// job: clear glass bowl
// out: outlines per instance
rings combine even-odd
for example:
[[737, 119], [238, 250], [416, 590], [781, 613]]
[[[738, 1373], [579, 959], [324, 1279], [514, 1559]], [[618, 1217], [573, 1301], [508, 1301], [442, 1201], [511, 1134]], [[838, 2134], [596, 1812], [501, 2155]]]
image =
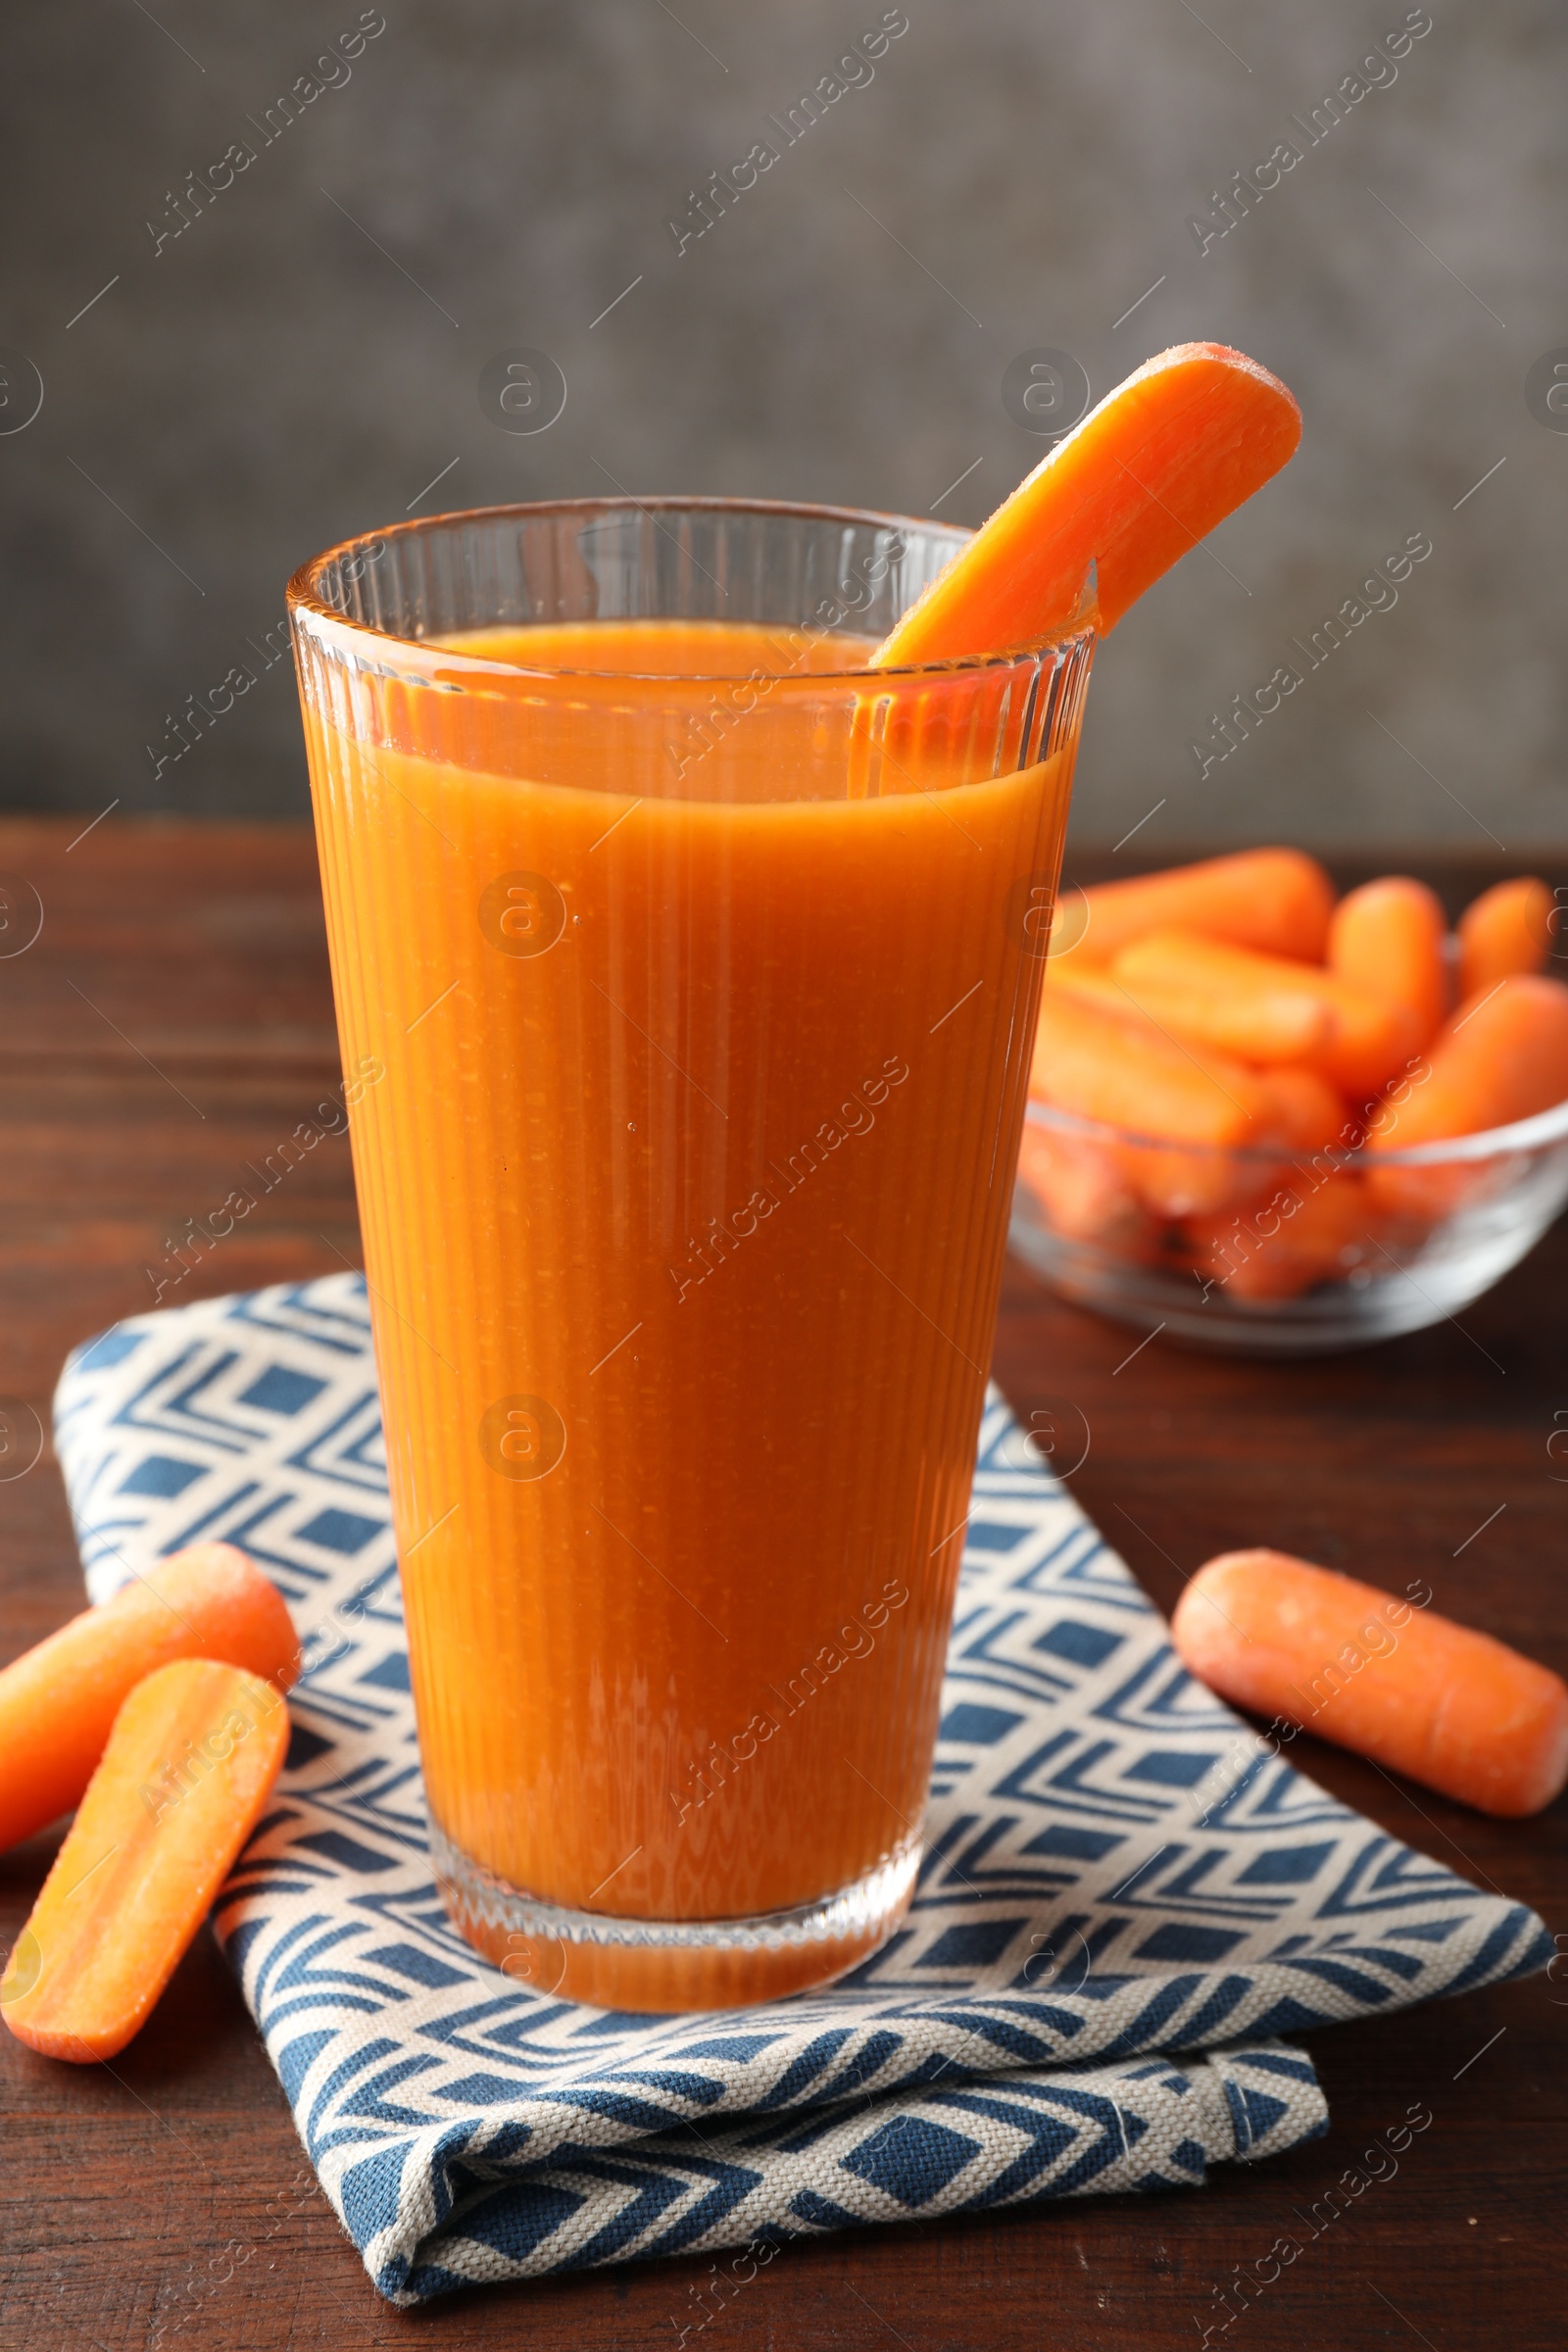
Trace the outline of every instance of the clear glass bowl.
[[1432, 1325], [1470, 1304], [1526, 1255], [1568, 1200], [1568, 1102], [1508, 1127], [1391, 1152], [1236, 1150], [1181, 1145], [1100, 1125], [1031, 1100], [1021, 1145], [1009, 1241], [1018, 1254], [1064, 1296], [1118, 1321], [1217, 1350], [1263, 1355], [1303, 1355], [1361, 1346]]

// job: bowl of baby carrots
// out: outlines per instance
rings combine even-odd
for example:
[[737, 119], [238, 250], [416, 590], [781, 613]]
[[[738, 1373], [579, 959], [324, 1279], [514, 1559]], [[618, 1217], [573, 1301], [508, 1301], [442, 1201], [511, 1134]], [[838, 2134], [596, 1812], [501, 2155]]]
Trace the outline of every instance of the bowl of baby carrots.
[[1422, 882], [1390, 875], [1338, 898], [1324, 868], [1300, 851], [1268, 847], [1064, 895], [1052, 930], [1012, 1218], [1012, 1247], [1066, 1296], [1125, 1323], [1210, 1348], [1276, 1356], [1330, 1351], [1416, 1330], [1458, 1312], [1526, 1255], [1568, 1200], [1568, 987], [1544, 971], [1555, 945], [1553, 893], [1534, 876], [1503, 881], [1472, 903], [1451, 935], [1442, 904]]

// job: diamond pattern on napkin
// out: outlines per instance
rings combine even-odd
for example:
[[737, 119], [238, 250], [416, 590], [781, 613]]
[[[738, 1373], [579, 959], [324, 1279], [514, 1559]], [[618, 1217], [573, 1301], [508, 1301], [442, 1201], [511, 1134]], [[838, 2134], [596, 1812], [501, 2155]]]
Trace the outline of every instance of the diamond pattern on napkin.
[[908, 1916], [884, 1948], [832, 1987], [738, 2013], [657, 2018], [588, 2009], [514, 1984], [463, 1942], [444, 1916], [430, 1871], [365, 1285], [348, 1273], [132, 1319], [72, 1355], [56, 1396], [57, 1442], [93, 1599], [188, 1542], [222, 1538], [250, 1551], [284, 1592], [307, 1646], [289, 1756], [273, 1801], [217, 1908], [214, 1922], [275, 2065], [312, 2162], [379, 2288], [402, 2305], [468, 2284], [652, 2255], [744, 2247], [755, 2265], [793, 2235], [1049, 2197], [1200, 2184], [1209, 2162], [1266, 2157], [1327, 2128], [1310, 2059], [1274, 2037], [1542, 1967], [1552, 1949], [1540, 1920], [1395, 1840], [1270, 1753], [1176, 1658], [1163, 1621], [994, 1396], [984, 1416], [919, 1881]]

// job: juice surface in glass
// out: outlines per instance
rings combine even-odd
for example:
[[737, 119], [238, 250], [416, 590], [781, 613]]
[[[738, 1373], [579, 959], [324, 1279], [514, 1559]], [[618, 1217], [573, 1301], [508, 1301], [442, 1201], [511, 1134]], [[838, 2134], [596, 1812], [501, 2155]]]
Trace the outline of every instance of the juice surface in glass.
[[1040, 915], [1057, 868], [1076, 734], [1076, 703], [1050, 736], [1017, 708], [1039, 677], [866, 682], [867, 636], [638, 613], [431, 632], [413, 670], [333, 670], [336, 622], [300, 629], [303, 688], [345, 1070], [364, 1075], [352, 1134], [437, 1876], [462, 1928], [523, 1982], [625, 2007], [724, 2006], [824, 1981], [885, 1937], [912, 1886], [1043, 965]]

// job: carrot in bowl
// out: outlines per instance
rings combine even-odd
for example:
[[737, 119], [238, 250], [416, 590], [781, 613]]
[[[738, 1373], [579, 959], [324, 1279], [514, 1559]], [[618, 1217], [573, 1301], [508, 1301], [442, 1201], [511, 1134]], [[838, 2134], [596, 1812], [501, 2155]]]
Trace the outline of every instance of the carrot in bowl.
[[1035, 1196], [1054, 1229], [1072, 1240], [1110, 1244], [1123, 1255], [1139, 1254], [1151, 1241], [1148, 1213], [1117, 1159], [1114, 1147], [1096, 1138], [1048, 1129], [1026, 1121], [1020, 1141], [1019, 1180]]
[[[1217, 1050], [1262, 1065], [1292, 1064], [1324, 1054], [1336, 1040], [1336, 1014], [1315, 982], [1316, 967], [1267, 957], [1263, 971], [1235, 975], [1230, 986], [1215, 988], [1200, 970], [1185, 975], [1163, 949], [1183, 933], [1161, 931], [1122, 949], [1109, 967], [1111, 983], [1124, 991], [1129, 1002], [1158, 1025], [1197, 1045]], [[1154, 956], [1163, 955], [1163, 970], [1155, 969]]]
[[100, 1606], [87, 1609], [0, 1671], [0, 1849], [30, 1836], [77, 1804], [103, 1753], [119, 1709], [131, 1690], [152, 1670], [180, 1657], [212, 1657], [250, 1671], [285, 1690], [299, 1675], [300, 1647], [285, 1602], [266, 1575], [233, 1545], [210, 1542], [162, 1559]]
[[1184, 1235], [1195, 1266], [1232, 1298], [1257, 1301], [1292, 1298], [1326, 1281], [1342, 1279], [1353, 1265], [1375, 1255], [1377, 1220], [1364, 1184], [1354, 1169], [1333, 1165], [1323, 1174], [1285, 1167], [1280, 1184], [1267, 1200], [1229, 1219], [1190, 1220]]
[[1510, 1817], [1536, 1813], [1557, 1796], [1568, 1777], [1568, 1688], [1558, 1676], [1492, 1638], [1352, 1579], [1270, 1549], [1221, 1554], [1200, 1570], [1185, 1589], [1172, 1619], [1172, 1640], [1189, 1670], [1234, 1703], [1304, 1728], [1488, 1813]]
[[1392, 1212], [1430, 1224], [1486, 1196], [1505, 1173], [1496, 1162], [1455, 1163], [1426, 1167], [1379, 1166], [1378, 1160], [1411, 1146], [1476, 1134], [1531, 1117], [1568, 1098], [1568, 987], [1535, 973], [1508, 976], [1460, 1007], [1408, 1077], [1375, 1112], [1368, 1129], [1369, 1185], [1378, 1201]]
[[1379, 1107], [1369, 1126], [1369, 1151], [1399, 1150], [1418, 1143], [1478, 1133], [1528, 1118], [1568, 1099], [1568, 987], [1537, 974], [1514, 974], [1493, 984], [1486, 993], [1463, 1004], [1425, 1054], [1430, 1075], [1416, 1074], [1403, 1101]]
[[1151, 931], [1177, 927], [1282, 956], [1316, 961], [1324, 954], [1334, 904], [1333, 886], [1323, 866], [1301, 851], [1271, 847], [1229, 855], [1092, 888], [1059, 906], [1050, 942], [1053, 960], [1071, 955], [1083, 962], [1105, 963], [1131, 941]]
[[[1184, 1215], [1221, 1208], [1236, 1196], [1238, 1172], [1227, 1148], [1250, 1145], [1266, 1135], [1270, 1102], [1256, 1075], [1231, 1056], [1186, 1049], [1129, 1006], [1123, 1017], [1070, 989], [1048, 986], [1044, 991], [1029, 1090], [1040, 1099], [1089, 1120], [1154, 1140], [1153, 1144], [1117, 1144], [1116, 1157], [1138, 1196], [1158, 1215]], [[1211, 1149], [1183, 1152], [1184, 1143]]]
[[275, 1685], [237, 1667], [183, 1657], [139, 1681], [117, 1714], [107, 1746], [0, 1983], [0, 2013], [14, 2034], [46, 2056], [83, 2064], [114, 2057], [143, 2025], [216, 1897], [266, 1804], [288, 1744], [288, 1708]]
[[1408, 876], [1381, 877], [1348, 894], [1335, 909], [1328, 942], [1328, 966], [1343, 979], [1370, 996], [1385, 995], [1409, 1007], [1420, 1026], [1412, 1045], [1423, 1045], [1439, 1027], [1448, 1004], [1448, 977], [1446, 959], [1446, 919], [1441, 903], [1429, 888]]
[[1084, 1118], [1136, 1133], [1175, 1141], [1227, 1146], [1250, 1144], [1267, 1124], [1268, 1099], [1254, 1074], [1229, 1056], [1189, 1053], [1129, 1005], [1122, 1016], [1070, 991], [1049, 987], [1044, 991], [1029, 1089], [1031, 1093]]
[[1300, 1057], [1361, 1102], [1383, 1085], [1409, 1057], [1419, 1041], [1419, 1027], [1413, 1012], [1392, 999], [1372, 996], [1329, 970], [1177, 929], [1153, 932], [1130, 944], [1116, 958], [1115, 974], [1130, 986], [1184, 991], [1194, 998], [1206, 993], [1219, 1014], [1226, 1003], [1278, 990], [1312, 994], [1332, 1018], [1327, 1038]]
[[1121, 957], [1109, 965], [1066, 959], [1049, 964], [1045, 988], [1058, 996], [1063, 992], [1122, 1023], [1132, 1022], [1142, 1033], [1152, 1027], [1185, 1054], [1197, 1048], [1199, 1059], [1225, 1068], [1238, 1061], [1250, 1064], [1266, 1098], [1278, 1106], [1273, 1077], [1279, 1071], [1290, 1081], [1306, 1074], [1295, 1057], [1324, 1042], [1333, 1029], [1332, 1016], [1318, 1000], [1277, 989], [1250, 999], [1218, 999], [1210, 992], [1130, 985], [1121, 975]]
[[1349, 1150], [1359, 1137], [1360, 1126], [1341, 1093], [1317, 1071], [1303, 1066], [1281, 1065], [1258, 1072], [1270, 1107], [1272, 1128], [1282, 1144], [1295, 1152], [1315, 1152], [1325, 1149]]
[[1555, 909], [1553, 895], [1539, 878], [1524, 876], [1499, 883], [1478, 897], [1465, 910], [1458, 925], [1461, 997], [1468, 998], [1512, 974], [1539, 972], [1549, 953]]
[[1119, 983], [1107, 965], [1087, 963], [1074, 959], [1048, 962], [1045, 989], [1059, 999], [1063, 993], [1119, 1022], [1147, 1026], [1149, 1018], [1128, 989]]

